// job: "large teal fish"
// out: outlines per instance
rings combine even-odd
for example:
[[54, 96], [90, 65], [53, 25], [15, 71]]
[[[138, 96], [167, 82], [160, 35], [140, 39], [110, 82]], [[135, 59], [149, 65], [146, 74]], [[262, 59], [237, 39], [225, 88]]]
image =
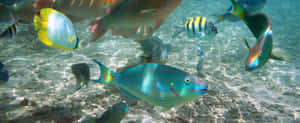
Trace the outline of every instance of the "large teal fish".
[[175, 106], [181, 105], [186, 103], [197, 98], [201, 95], [205, 94], [208, 87], [207, 84], [195, 76], [183, 71], [166, 65], [156, 64], [140, 64], [129, 67], [119, 73], [116, 73], [110, 70], [98, 61], [94, 60], [100, 67], [101, 74], [98, 80], [91, 80], [98, 83], [109, 84], [115, 85], [122, 93], [129, 97], [142, 100], [154, 105], [164, 107], [159, 110], [159, 112], [165, 111]]
[[250, 47], [247, 41], [245, 39], [244, 41], [246, 45], [249, 50], [249, 54], [245, 66], [247, 71], [251, 71], [260, 68], [266, 64], [269, 58], [270, 58], [278, 60], [286, 60], [287, 57], [275, 55], [276, 54], [272, 54], [273, 44], [272, 33], [271, 26], [271, 22], [267, 15], [260, 13], [259, 13], [255, 15], [248, 15], [244, 8], [242, 7], [237, 3], [233, 0], [231, 0], [233, 4], [235, 9], [234, 12], [236, 13], [232, 14], [242, 19], [247, 25], [256, 38], [257, 40], [255, 44], [250, 49]]
[[129, 107], [126, 103], [120, 102], [116, 104], [115, 104], [109, 109], [105, 112], [104, 113], [100, 118], [87, 121], [84, 121], [84, 123], [120, 123], [121, 121], [126, 115], [128, 113]]
[[76, 90], [79, 90], [82, 86], [86, 85], [87, 86], [89, 85], [87, 84], [90, 79], [90, 73], [89, 66], [85, 63], [78, 63], [80, 64], [75, 64], [71, 66], [72, 72], [75, 77], [77, 82], [76, 83], [76, 88], [77, 86]]

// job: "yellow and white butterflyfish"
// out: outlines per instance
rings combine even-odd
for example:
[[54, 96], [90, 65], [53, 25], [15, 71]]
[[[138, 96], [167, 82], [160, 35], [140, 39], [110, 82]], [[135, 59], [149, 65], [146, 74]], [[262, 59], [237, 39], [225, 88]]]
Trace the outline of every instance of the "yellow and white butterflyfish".
[[36, 31], [38, 31], [38, 36], [41, 41], [42, 42], [48, 46], [55, 47], [64, 50], [72, 50], [78, 48], [79, 41], [76, 35], [76, 33], [72, 23], [67, 16], [60, 12], [51, 8], [45, 8], [40, 10], [40, 14], [34, 16], [34, 26]]

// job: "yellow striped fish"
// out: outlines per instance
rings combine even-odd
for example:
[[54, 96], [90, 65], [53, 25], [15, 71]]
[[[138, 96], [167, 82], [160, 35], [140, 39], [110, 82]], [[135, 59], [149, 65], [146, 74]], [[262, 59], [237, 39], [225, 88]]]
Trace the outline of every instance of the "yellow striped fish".
[[18, 20], [15, 19], [10, 11], [8, 13], [11, 18], [11, 19], [13, 23], [14, 24], [12, 24], [7, 28], [0, 34], [0, 39], [2, 38], [11, 39], [15, 36], [17, 32]]
[[16, 35], [17, 31], [17, 25], [18, 27], [17, 22], [15, 22], [6, 29], [5, 30], [4, 32], [0, 34], [0, 39], [3, 38], [11, 39]]
[[192, 38], [193, 37], [197, 37], [201, 39], [210, 39], [214, 37], [218, 33], [217, 29], [212, 22], [208, 21], [207, 22], [207, 18], [202, 16], [198, 16], [196, 17], [192, 17], [188, 19], [187, 20], [183, 28], [180, 28], [180, 30], [177, 30], [173, 36], [172, 35], [173, 38], [180, 34], [181, 32], [185, 31], [187, 33], [188, 37]]

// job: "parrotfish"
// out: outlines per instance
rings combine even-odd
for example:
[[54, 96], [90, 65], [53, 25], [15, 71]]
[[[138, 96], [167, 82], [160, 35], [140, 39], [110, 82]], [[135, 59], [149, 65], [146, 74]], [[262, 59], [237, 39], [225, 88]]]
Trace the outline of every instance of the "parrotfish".
[[[176, 9], [179, 4], [180, 4], [181, 0], [124, 0], [119, 4], [114, 6], [108, 11], [108, 15], [98, 19], [90, 24], [92, 26], [91, 28], [91, 32], [92, 32], [94, 36], [92, 40], [92, 42], [96, 40], [106, 32], [110, 30], [111, 31], [115, 34], [123, 35], [124, 36], [137, 33], [137, 30], [141, 27], [147, 26], [151, 26], [154, 30], [158, 28], [164, 21], [169, 15], [172, 11]], [[145, 38], [149, 37], [149, 35], [145, 35]]]
[[184, 27], [178, 27], [177, 31], [175, 33], [172, 37], [173, 38], [180, 34], [181, 32], [185, 31], [190, 38], [195, 37], [202, 39], [211, 39], [216, 36], [217, 32], [218, 33], [217, 29], [212, 22], [208, 21], [207, 22], [207, 18], [202, 16], [196, 16], [198, 17], [194, 17], [187, 19], [186, 24], [185, 23]]
[[266, 64], [269, 58], [277, 60], [287, 60], [284, 56], [280, 56], [277, 54], [272, 54], [272, 48], [273, 50], [272, 43], [273, 45], [272, 35], [271, 24], [270, 20], [266, 15], [262, 14], [256, 14], [258, 15], [249, 16], [245, 17], [245, 21], [246, 21], [248, 26], [252, 31], [257, 39], [256, 43], [250, 48], [250, 47], [247, 41], [245, 39], [244, 41], [246, 45], [250, 52], [248, 56], [247, 61], [245, 66], [247, 71], [251, 71], [260, 68]]
[[164, 107], [159, 110], [159, 112], [165, 111], [175, 106], [181, 105], [198, 98], [201, 95], [205, 94], [208, 87], [207, 84], [195, 76], [183, 71], [176, 68], [170, 66], [152, 63], [134, 65], [118, 73], [113, 72], [98, 61], [94, 60], [100, 67], [101, 74], [98, 80], [92, 80], [93, 82], [105, 84], [110, 84], [114, 85], [125, 95], [131, 98], [136, 99], [142, 100], [154, 105]]
[[[239, 12], [235, 10], [239, 10], [243, 9], [247, 15], [254, 15], [262, 11], [262, 10], [265, 6], [267, 2], [267, 0], [236, 0], [235, 2], [234, 0], [233, 6], [230, 7], [226, 13], [222, 15], [218, 15], [216, 16], [218, 20], [217, 21], [219, 22], [224, 20], [228, 20], [233, 22], [241, 20], [239, 17], [233, 16], [235, 14]], [[240, 8], [235, 8], [237, 7], [242, 7]], [[244, 16], [243, 14], [242, 16]]]
[[240, 18], [246, 23], [248, 27], [256, 38], [257, 40], [255, 44], [251, 48], [246, 40], [244, 40], [244, 42], [249, 50], [250, 51], [245, 66], [247, 71], [251, 71], [260, 68], [265, 65], [270, 58], [278, 60], [287, 60], [286, 57], [282, 56], [278, 56], [277, 54], [272, 54], [273, 44], [272, 33], [271, 26], [271, 22], [267, 15], [260, 13], [259, 13], [255, 15], [248, 15], [246, 11], [237, 3], [233, 0], [231, 0], [234, 6], [233, 8], [235, 8], [234, 11], [233, 15]]
[[89, 66], [85, 63], [78, 63], [80, 64], [75, 64], [71, 66], [72, 72], [76, 78], [76, 88], [77, 86], [76, 90], [78, 90], [85, 85], [88, 86], [88, 82], [90, 79], [90, 73]]
[[109, 109], [105, 112], [104, 113], [100, 118], [87, 121], [84, 121], [84, 123], [120, 123], [121, 121], [126, 115], [128, 113], [129, 107], [126, 103], [120, 102], [115, 104]]
[[8, 71], [2, 63], [0, 61], [0, 82], [3, 81], [3, 82], [7, 82], [9, 79], [9, 72]]
[[51, 8], [45, 8], [40, 11], [39, 15], [35, 15], [34, 20], [34, 26], [36, 31], [38, 31], [38, 36], [41, 41], [48, 46], [54, 47], [65, 50], [73, 50], [79, 47], [79, 41], [76, 35], [76, 33], [72, 23], [64, 14], [57, 11]]
[[168, 58], [169, 50], [170, 46], [168, 44], [164, 44], [162, 40], [160, 38], [156, 37], [150, 37], [146, 39], [141, 41], [140, 42], [143, 52], [144, 50], [144, 54], [141, 58], [141, 63], [158, 63], [165, 64], [167, 62]]

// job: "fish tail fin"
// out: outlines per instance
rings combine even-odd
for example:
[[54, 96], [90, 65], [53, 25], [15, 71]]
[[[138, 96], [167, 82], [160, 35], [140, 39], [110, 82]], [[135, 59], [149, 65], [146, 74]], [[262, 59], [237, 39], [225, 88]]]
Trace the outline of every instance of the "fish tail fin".
[[231, 1], [233, 5], [230, 12], [231, 14], [236, 16], [242, 19], [244, 19], [246, 15], [246, 12], [243, 7], [238, 4], [235, 0], [231, 0]]
[[99, 79], [95, 80], [90, 80], [97, 83], [107, 84], [111, 84], [114, 80], [115, 75], [116, 77], [116, 73], [115, 73], [108, 68], [106, 66], [94, 59], [93, 60], [97, 65], [98, 63], [98, 65], [100, 69], [100, 75]]
[[178, 35], [184, 31], [184, 28], [182, 27], [176, 26], [175, 28], [176, 30], [174, 34], [173, 33], [172, 38], [174, 38], [178, 36]]
[[277, 60], [290, 61], [290, 56], [286, 54], [289, 54], [287, 53], [283, 50], [279, 48], [276, 48], [272, 50], [272, 53], [270, 57], [272, 59]]
[[93, 39], [90, 41], [95, 41], [100, 37], [104, 35], [107, 31], [107, 30], [104, 26], [102, 22], [102, 18], [103, 17], [99, 18], [89, 24], [89, 26], [91, 26], [90, 32], [93, 34]]

